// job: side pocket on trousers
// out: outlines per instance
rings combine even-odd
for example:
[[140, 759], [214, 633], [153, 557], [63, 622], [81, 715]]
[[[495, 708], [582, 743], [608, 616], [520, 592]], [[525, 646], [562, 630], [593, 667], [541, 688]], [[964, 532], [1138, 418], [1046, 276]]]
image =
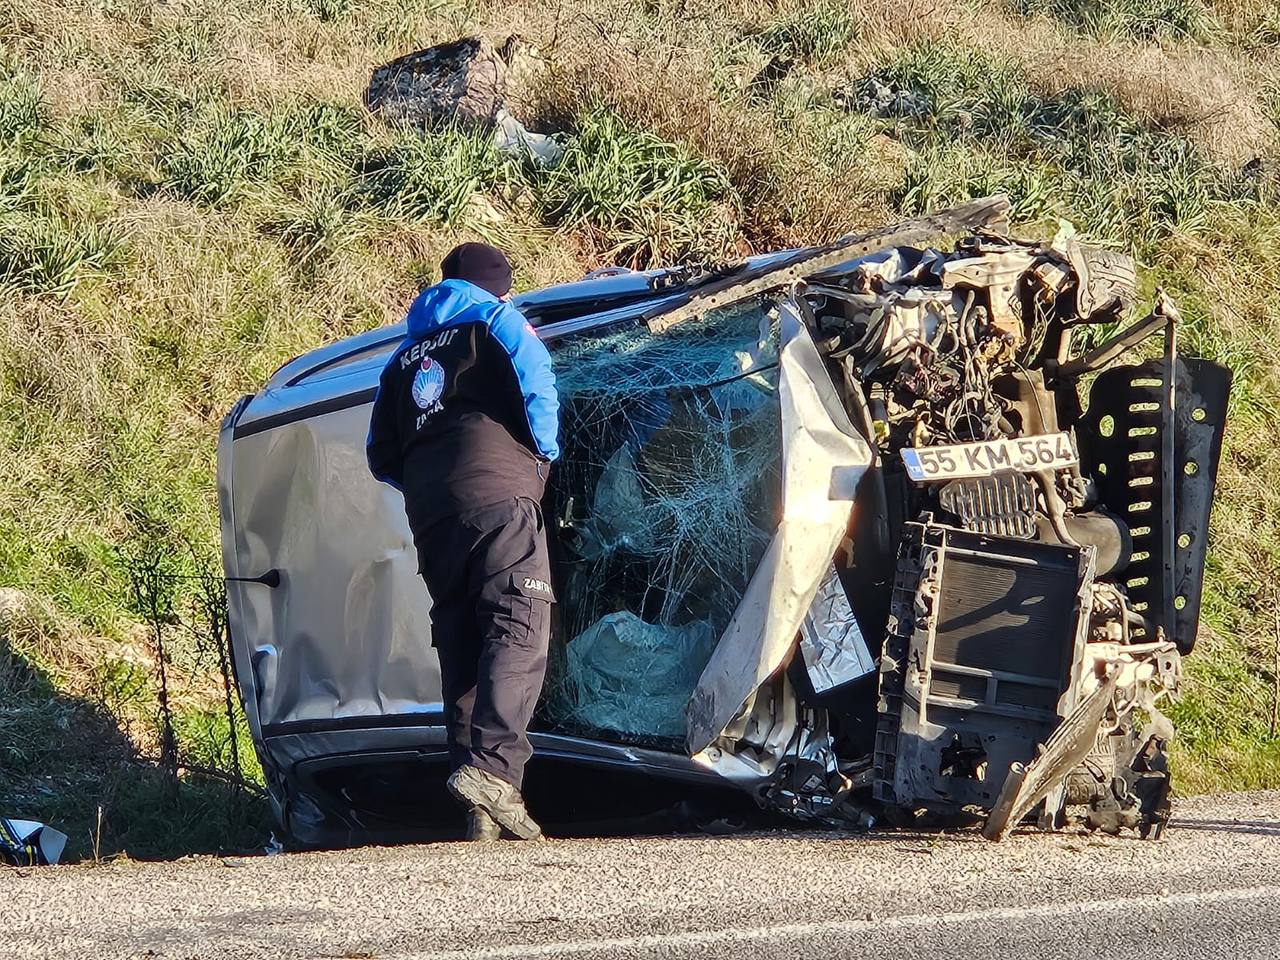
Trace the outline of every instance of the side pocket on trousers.
[[505, 636], [507, 645], [528, 651], [532, 655], [545, 656], [551, 620], [551, 605], [554, 600], [548, 584], [540, 578], [521, 574], [511, 574], [508, 584], [498, 601], [502, 619], [505, 619]]

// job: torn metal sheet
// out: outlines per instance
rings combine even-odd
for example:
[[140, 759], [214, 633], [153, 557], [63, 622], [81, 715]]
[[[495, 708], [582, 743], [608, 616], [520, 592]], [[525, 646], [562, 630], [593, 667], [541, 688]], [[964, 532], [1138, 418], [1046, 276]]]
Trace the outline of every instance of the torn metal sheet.
[[809, 677], [818, 694], [876, 672], [876, 665], [860, 629], [837, 571], [832, 567], [827, 572], [801, 627], [800, 647]]
[[[798, 762], [817, 765], [833, 776], [838, 769], [824, 715], [804, 706], [785, 674], [778, 674], [753, 692], [736, 717], [728, 724], [722, 736], [692, 757], [694, 762], [713, 770], [727, 779], [744, 784], [760, 783], [774, 776], [785, 764]], [[826, 792], [826, 782], [812, 785], [816, 792]]]
[[676, 308], [659, 310], [647, 318], [650, 330], [660, 333], [683, 321], [703, 315], [713, 309], [786, 287], [799, 280], [815, 276], [868, 256], [894, 247], [918, 244], [930, 244], [947, 235], [984, 229], [999, 230], [1007, 228], [1007, 219], [1011, 206], [1007, 197], [1000, 195], [973, 201], [935, 214], [906, 221], [866, 233], [848, 236], [825, 246], [801, 251], [781, 264], [734, 276], [706, 285], [686, 304]]
[[1013, 763], [983, 831], [988, 839], [1003, 840], [1014, 826], [1058, 785], [1074, 767], [1085, 759], [1097, 741], [1099, 728], [1116, 691], [1117, 675], [1113, 674], [1105, 679], [1063, 722], [1045, 743], [1040, 753], [1029, 763]]
[[781, 407], [783, 478], [782, 519], [699, 683], [688, 706], [688, 747], [695, 756], [718, 739], [766, 680], [780, 667], [796, 643], [797, 633], [846, 530], [858, 483], [872, 462], [872, 450], [855, 429], [841, 403], [795, 300], [787, 297], [780, 304], [781, 351], [779, 389]]

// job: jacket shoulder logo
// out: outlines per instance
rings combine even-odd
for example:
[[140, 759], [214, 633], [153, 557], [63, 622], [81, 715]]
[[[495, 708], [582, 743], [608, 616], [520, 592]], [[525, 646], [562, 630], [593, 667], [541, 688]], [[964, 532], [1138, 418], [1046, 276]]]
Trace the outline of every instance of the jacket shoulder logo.
[[428, 410], [438, 402], [444, 390], [445, 378], [443, 367], [430, 356], [423, 356], [419, 368], [415, 373], [411, 388], [412, 396], [417, 406], [423, 410]]

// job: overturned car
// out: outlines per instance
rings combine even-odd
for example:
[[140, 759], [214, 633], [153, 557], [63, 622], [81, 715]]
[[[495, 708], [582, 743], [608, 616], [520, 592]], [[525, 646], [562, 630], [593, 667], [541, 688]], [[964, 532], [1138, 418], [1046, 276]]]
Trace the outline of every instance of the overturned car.
[[[1173, 733], [1158, 704], [1178, 692], [1181, 658], [1195, 646], [1207, 531], [1231, 379], [1225, 367], [1178, 353], [1178, 309], [1161, 293], [1151, 314], [1133, 321], [1137, 276], [1129, 258], [1078, 242], [1066, 229], [1049, 243], [1017, 241], [1002, 233], [1008, 204], [993, 198], [821, 247], [756, 257], [724, 268], [608, 272], [517, 298], [555, 359], [562, 404], [562, 454], [545, 503], [558, 601], [547, 685], [535, 720], [532, 774], [606, 793], [627, 777], [667, 787], [666, 799], [714, 796], [726, 785], [764, 810], [827, 825], [971, 821], [995, 839], [1029, 818], [1050, 829], [1079, 816], [1094, 828], [1158, 836], [1170, 814], [1166, 746]], [[446, 760], [438, 667], [430, 646], [429, 605], [398, 493], [368, 475], [363, 446], [378, 372], [405, 332], [391, 327], [330, 345], [291, 362], [226, 417], [218, 446], [221, 520], [238, 686], [278, 819], [297, 844], [325, 845], [420, 836], [450, 814], [440, 786]]]

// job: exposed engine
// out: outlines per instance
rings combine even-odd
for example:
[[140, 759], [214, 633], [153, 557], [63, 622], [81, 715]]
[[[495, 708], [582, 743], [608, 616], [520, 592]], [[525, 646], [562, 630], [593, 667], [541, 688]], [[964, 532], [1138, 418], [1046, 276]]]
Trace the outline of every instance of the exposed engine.
[[[1177, 694], [1181, 657], [1195, 642], [1207, 525], [1230, 378], [1225, 367], [1177, 355], [1177, 309], [1162, 292], [1151, 315], [1124, 327], [1136, 299], [1135, 265], [1123, 255], [1083, 245], [1065, 232], [1049, 244], [1031, 244], [985, 233], [966, 237], [951, 252], [898, 248], [795, 286], [792, 295], [842, 391], [851, 419], [875, 446], [878, 461], [855, 512], [846, 576], [853, 607], [870, 641], [884, 622], [873, 766], [875, 798], [898, 815], [981, 813], [990, 836], [1000, 836], [1036, 807], [1045, 826], [1063, 823], [1069, 805], [1079, 805], [1094, 827], [1158, 835], [1169, 815], [1166, 746], [1173, 729], [1159, 711], [1160, 700]], [[1110, 366], [1123, 353], [1158, 335], [1163, 336], [1163, 354], [1139, 365]], [[1092, 382], [1082, 406], [1081, 385]]]

